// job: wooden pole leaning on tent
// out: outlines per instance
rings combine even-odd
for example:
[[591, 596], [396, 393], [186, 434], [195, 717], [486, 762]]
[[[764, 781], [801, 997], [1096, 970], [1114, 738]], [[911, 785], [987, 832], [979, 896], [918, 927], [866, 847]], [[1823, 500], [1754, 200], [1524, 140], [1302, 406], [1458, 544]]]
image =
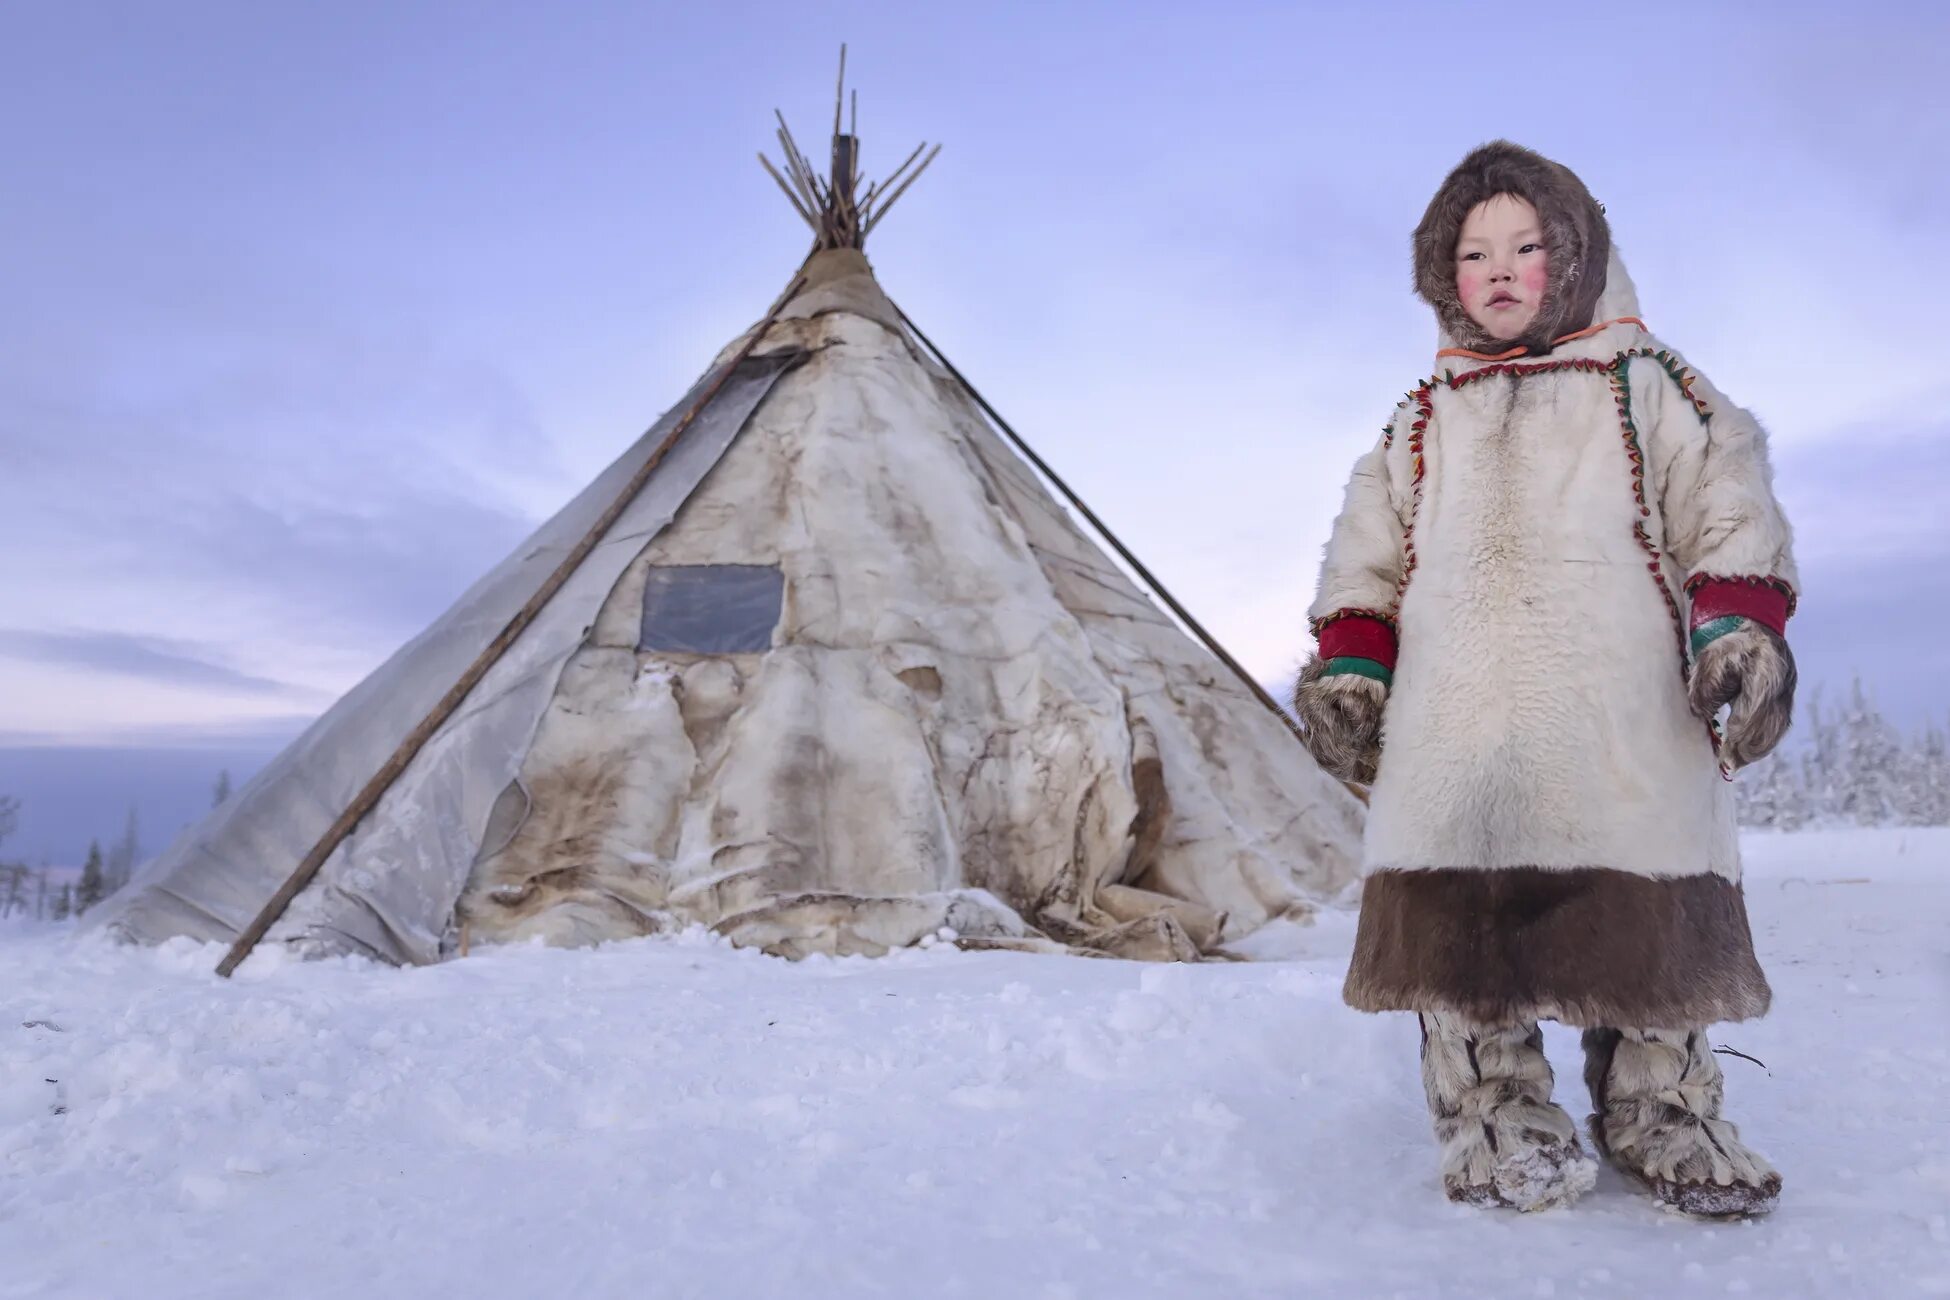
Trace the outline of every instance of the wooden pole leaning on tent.
[[[901, 178], [929, 146], [924, 141], [895, 171], [855, 199], [858, 171], [858, 139], [853, 132], [842, 133], [842, 111], [846, 103], [845, 78], [846, 47], [842, 44], [833, 131], [832, 166], [824, 184], [804, 157], [780, 113], [778, 137], [792, 185], [761, 152], [759, 160], [816, 235], [815, 250], [862, 247], [865, 238], [941, 151], [937, 143], [906, 179]], [[1188, 630], [1234, 674], [1295, 738], [1304, 744], [1304, 734], [1269, 694], [1151, 573], [1081, 498], [1022, 438], [897, 304], [893, 307], [905, 325], [980, 406], [997, 427], [1157, 595]], [[1341, 783], [1365, 804], [1368, 796], [1360, 786]], [[857, 91], [853, 123], [857, 129]]]
[[[1196, 618], [1188, 611], [1078, 495], [1025, 441], [898, 305], [892, 304], [903, 323], [965, 390], [1006, 437], [1082, 516], [1167, 606], [1183, 625], [1245, 685], [1295, 739], [1305, 743], [1304, 733], [1270, 695]], [[1368, 802], [1366, 789], [1344, 780], [1342, 785], [1364, 804]]]
[[351, 801], [231, 946], [216, 970], [220, 977], [230, 977], [366, 814], [371, 811], [407, 766], [580, 566], [648, 482], [669, 451], [756, 348], [804, 281], [797, 275], [708, 388], [682, 414], [654, 451], [535, 593], [490, 642]]
[[[597, 521], [531, 598], [487, 646], [346, 807], [232, 945], [216, 971], [227, 979], [317, 874], [326, 861], [545, 606], [643, 488], [666, 454], [754, 349], [805, 282], [803, 270], [772, 305], [736, 355], [682, 417]], [[940, 151], [938, 144], [911, 174], [907, 170], [926, 147], [925, 143], [891, 176], [859, 197], [859, 142], [853, 130], [841, 131], [845, 106], [845, 46], [841, 47], [830, 174], [822, 178], [798, 147], [780, 113], [778, 135], [785, 161], [783, 173], [760, 153], [759, 160], [816, 235], [814, 250], [861, 247], [868, 232]], [[904, 173], [906, 178], [882, 200], [881, 192]]]

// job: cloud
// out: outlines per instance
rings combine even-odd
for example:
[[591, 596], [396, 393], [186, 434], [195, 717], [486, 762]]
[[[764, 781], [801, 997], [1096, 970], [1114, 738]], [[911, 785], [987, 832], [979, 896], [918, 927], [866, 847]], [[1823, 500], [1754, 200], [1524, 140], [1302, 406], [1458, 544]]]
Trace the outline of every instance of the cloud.
[[[1825, 434], [1819, 441], [1781, 444], [1774, 448], [1777, 490], [1796, 530], [1797, 552], [1805, 565], [1883, 565], [1900, 572], [1939, 568], [1950, 551], [1950, 524], [1942, 510], [1943, 485], [1950, 482], [1950, 423], [1939, 422], [1912, 427], [1847, 427]], [[1950, 609], [1940, 616], [1950, 622]]]
[[496, 369], [385, 333], [339, 334], [308, 324], [261, 320], [255, 337], [239, 321], [209, 322], [191, 314], [151, 356], [146, 322], [129, 323], [94, 366], [58, 338], [41, 338], [36, 359], [0, 357], [0, 438], [9, 471], [0, 475], [0, 514], [9, 519], [9, 563], [0, 574], [0, 600], [18, 627], [59, 639], [69, 629], [111, 625], [128, 633], [125, 641], [16, 643], [15, 655], [68, 653], [69, 663], [214, 689], [271, 689], [285, 683], [336, 694], [444, 608], [536, 526], [523, 496], [566, 498], [571, 484], [516, 384]]
[[121, 633], [91, 631], [55, 632], [0, 628], [0, 657], [132, 677], [170, 685], [214, 688], [233, 693], [281, 695], [303, 689], [291, 684], [241, 672], [223, 663], [212, 649], [183, 641]]
[[58, 749], [98, 752], [141, 749], [164, 749], [194, 752], [213, 750], [248, 752], [264, 758], [281, 750], [316, 720], [316, 714], [295, 713], [220, 720], [199, 718], [191, 722], [120, 726], [112, 734], [89, 736], [58, 730], [28, 728], [0, 729], [0, 753], [26, 755]]
[[1950, 481], [1950, 424], [1912, 430], [1848, 429], [1816, 442], [1783, 446], [1775, 453], [1777, 488], [1795, 529], [1803, 600], [1789, 632], [1805, 682], [1834, 690], [1859, 673], [1892, 717], [1906, 724], [1950, 711], [1950, 542], [1950, 530], [1941, 509], [1942, 484]]

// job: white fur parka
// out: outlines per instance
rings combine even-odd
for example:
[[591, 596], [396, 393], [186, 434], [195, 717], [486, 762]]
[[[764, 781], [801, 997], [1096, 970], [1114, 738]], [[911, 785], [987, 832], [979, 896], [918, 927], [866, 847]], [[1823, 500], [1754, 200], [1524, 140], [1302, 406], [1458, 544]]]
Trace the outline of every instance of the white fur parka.
[[1790, 530], [1774, 497], [1764, 436], [1757, 421], [1639, 324], [1635, 290], [1615, 255], [1598, 313], [1612, 324], [1537, 361], [1490, 362], [1444, 357], [1439, 375], [1399, 404], [1380, 443], [1357, 463], [1323, 563], [1312, 619], [1347, 610], [1394, 611], [1402, 648], [1389, 699], [1364, 851], [1366, 868], [1605, 866], [1643, 876], [1740, 873], [1730, 785], [1718, 777], [1712, 735], [1689, 709], [1685, 686], [1685, 590], [1693, 577], [1765, 575], [1794, 583]]
[[[1600, 207], [1568, 169], [1501, 141], [1472, 154], [1445, 184], [1417, 232], [1418, 286], [1443, 327], [1436, 372], [1401, 401], [1378, 444], [1355, 465], [1309, 614], [1322, 646], [1301, 686], [1348, 662], [1387, 687], [1365, 839], [1363, 908], [1345, 998], [1359, 1009], [1459, 1012], [1484, 1021], [1560, 1020], [1589, 1027], [1683, 1026], [1762, 1015], [1771, 996], [1753, 953], [1743, 894], [1731, 787], [1720, 778], [1716, 734], [1688, 699], [1688, 631], [1693, 599], [1743, 610], [1778, 602], [1766, 636], [1778, 640], [1797, 587], [1789, 528], [1775, 499], [1762, 428], [1646, 326]], [[1453, 293], [1454, 233], [1471, 204], [1500, 191], [1528, 196], [1540, 210], [1553, 261], [1542, 336], [1486, 353]], [[1332, 641], [1387, 646], [1394, 663], [1334, 659]], [[1357, 698], [1381, 687], [1342, 677]]]

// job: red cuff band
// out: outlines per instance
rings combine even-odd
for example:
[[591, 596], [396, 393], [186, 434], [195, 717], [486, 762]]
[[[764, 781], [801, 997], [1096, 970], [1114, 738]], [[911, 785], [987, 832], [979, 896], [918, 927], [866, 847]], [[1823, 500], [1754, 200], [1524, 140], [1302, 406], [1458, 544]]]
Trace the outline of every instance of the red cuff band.
[[1784, 635], [1791, 607], [1790, 594], [1770, 581], [1741, 579], [1706, 579], [1692, 588], [1691, 627], [1696, 628], [1715, 619], [1730, 616], [1745, 617]]
[[1319, 631], [1319, 653], [1323, 660], [1345, 657], [1364, 658], [1380, 664], [1392, 672], [1397, 664], [1397, 638], [1393, 629], [1379, 619], [1357, 615], [1345, 615], [1334, 619]]

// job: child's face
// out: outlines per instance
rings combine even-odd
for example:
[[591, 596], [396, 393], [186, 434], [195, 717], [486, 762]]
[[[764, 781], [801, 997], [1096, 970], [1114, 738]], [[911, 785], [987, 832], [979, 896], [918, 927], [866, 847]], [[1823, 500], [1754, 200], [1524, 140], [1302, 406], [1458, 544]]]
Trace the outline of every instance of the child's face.
[[1455, 251], [1457, 289], [1466, 313], [1493, 338], [1507, 340], [1521, 338], [1534, 322], [1541, 307], [1547, 281], [1548, 257], [1537, 212], [1529, 202], [1515, 195], [1501, 194], [1479, 203], [1464, 219]]

